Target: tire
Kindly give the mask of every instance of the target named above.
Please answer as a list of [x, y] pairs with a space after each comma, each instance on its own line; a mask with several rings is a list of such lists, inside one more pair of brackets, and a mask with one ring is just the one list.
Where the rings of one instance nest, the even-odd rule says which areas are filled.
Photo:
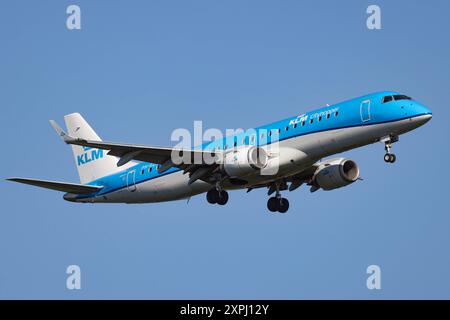
[[391, 154], [386, 153], [384, 156], [384, 160], [386, 163], [390, 163], [391, 161]]
[[216, 204], [217, 202], [217, 191], [214, 189], [212, 189], [208, 191], [206, 196], [208, 203], [212, 204]]
[[390, 163], [394, 163], [396, 160], [396, 155], [395, 154], [391, 154], [390, 157]]
[[280, 204], [278, 211], [281, 213], [286, 213], [288, 211], [289, 207], [289, 202], [286, 198], [282, 198]]
[[277, 212], [278, 210], [278, 205], [279, 203], [277, 198], [276, 197], [272, 197], [268, 199], [267, 203], [267, 207], [270, 212]]
[[219, 192], [221, 193], [217, 192], [216, 193], [218, 197], [218, 198], [216, 203], [220, 205], [225, 205], [228, 201], [229, 197], [228, 192], [224, 191]]

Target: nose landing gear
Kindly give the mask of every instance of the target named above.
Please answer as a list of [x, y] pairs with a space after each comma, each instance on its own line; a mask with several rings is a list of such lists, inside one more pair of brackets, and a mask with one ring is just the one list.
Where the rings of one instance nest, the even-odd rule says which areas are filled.
[[384, 156], [384, 161], [388, 163], [394, 163], [396, 160], [396, 156], [395, 154], [387, 153]]
[[387, 163], [394, 163], [396, 160], [396, 155], [392, 153], [390, 153], [392, 146], [393, 143], [398, 141], [398, 136], [392, 136], [385, 140], [384, 139], [385, 149], [384, 161]]

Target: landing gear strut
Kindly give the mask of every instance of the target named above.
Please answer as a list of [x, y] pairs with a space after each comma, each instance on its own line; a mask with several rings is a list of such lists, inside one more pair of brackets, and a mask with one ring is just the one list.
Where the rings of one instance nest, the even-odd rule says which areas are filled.
[[228, 201], [229, 197], [228, 192], [224, 190], [220, 190], [220, 191], [215, 188], [214, 188], [210, 190], [209, 190], [206, 195], [208, 203], [213, 204], [225, 205]]
[[273, 197], [269, 198], [267, 203], [267, 207], [270, 212], [276, 212], [285, 213], [288, 211], [289, 207], [289, 202], [286, 198], [282, 198], [279, 189], [277, 185], [276, 195]]
[[384, 161], [388, 163], [394, 163], [396, 160], [396, 155], [392, 153], [390, 153], [392, 146], [393, 143], [397, 141], [398, 141], [398, 137], [390, 137], [390, 138], [385, 141], [384, 140], [385, 146], [385, 150]]

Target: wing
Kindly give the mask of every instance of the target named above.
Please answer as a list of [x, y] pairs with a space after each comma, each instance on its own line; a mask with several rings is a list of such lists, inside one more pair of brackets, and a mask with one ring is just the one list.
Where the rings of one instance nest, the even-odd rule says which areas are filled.
[[111, 156], [115, 156], [119, 158], [116, 166], [121, 166], [132, 160], [154, 163], [162, 165], [157, 170], [161, 173], [173, 167], [177, 167], [191, 174], [198, 171], [199, 168], [203, 169], [197, 173], [194, 180], [193, 178], [191, 183], [198, 179], [204, 179], [212, 173], [217, 167], [216, 161], [212, 160], [219, 157], [223, 154], [219, 151], [200, 150], [164, 147], [158, 147], [121, 143], [98, 141], [89, 140], [70, 136], [60, 128], [56, 121], [50, 120], [52, 126], [65, 143], [73, 145], [77, 145], [85, 147], [89, 147], [98, 149], [109, 150], [107, 154]]
[[24, 178], [9, 178], [5, 180], [7, 180], [36, 186], [54, 190], [71, 193], [78, 194], [85, 194], [94, 192], [99, 190], [103, 188], [102, 186], [91, 186], [79, 184], [59, 182], [45, 180], [41, 180]]

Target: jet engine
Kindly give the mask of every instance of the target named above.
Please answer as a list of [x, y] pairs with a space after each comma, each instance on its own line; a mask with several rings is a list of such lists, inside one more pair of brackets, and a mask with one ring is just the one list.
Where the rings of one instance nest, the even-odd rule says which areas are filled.
[[260, 147], [252, 146], [246, 146], [227, 153], [224, 156], [223, 163], [221, 164], [222, 170], [232, 177], [239, 177], [244, 176], [248, 174], [254, 173], [264, 168], [267, 164], [269, 158], [266, 151]]
[[338, 158], [336, 159], [332, 159], [324, 162], [319, 165], [315, 173], [313, 178], [313, 182], [316, 186], [325, 190], [331, 190], [343, 187], [348, 185], [354, 182], [358, 179], [360, 175], [360, 171], [358, 165], [353, 160], [342, 158]]

